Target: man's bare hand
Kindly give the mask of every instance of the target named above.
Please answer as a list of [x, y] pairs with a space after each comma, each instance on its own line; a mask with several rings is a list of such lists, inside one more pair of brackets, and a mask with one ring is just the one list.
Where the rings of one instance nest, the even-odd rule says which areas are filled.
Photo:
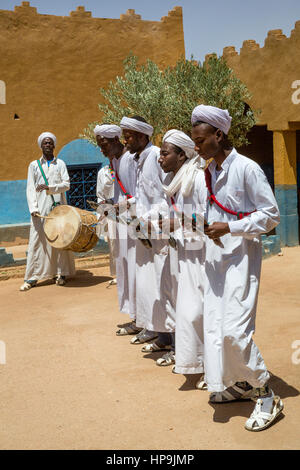
[[44, 184], [41, 184], [37, 186], [36, 189], [37, 192], [42, 192], [40, 191], [47, 190], [45, 191], [49, 190], [49, 187], [48, 186]]
[[114, 204], [113, 206], [116, 212], [116, 216], [119, 216], [120, 213], [123, 213], [130, 209], [130, 204], [127, 202], [122, 201], [121, 204]]
[[175, 220], [174, 218], [170, 219], [166, 219], [160, 218], [158, 223], [161, 230], [165, 233], [174, 232], [175, 229], [176, 231], [175, 224]]
[[41, 214], [37, 211], [34, 212], [30, 214], [34, 217], [35, 217]]
[[215, 222], [210, 225], [206, 226], [205, 225], [204, 232], [210, 239], [215, 239], [221, 237], [226, 234], [230, 233], [230, 231], [228, 223], [216, 222]]

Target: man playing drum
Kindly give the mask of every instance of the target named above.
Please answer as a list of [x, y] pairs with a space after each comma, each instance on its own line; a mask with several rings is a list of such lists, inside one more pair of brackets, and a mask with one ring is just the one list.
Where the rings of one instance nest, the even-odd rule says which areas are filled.
[[56, 138], [51, 132], [43, 132], [38, 139], [38, 144], [43, 153], [40, 159], [31, 162], [28, 169], [27, 190], [27, 200], [29, 209], [31, 216], [31, 223], [26, 271], [24, 283], [20, 288], [21, 291], [26, 291], [35, 286], [38, 280], [50, 278], [55, 280], [56, 284], [61, 286], [65, 284], [67, 275], [71, 276], [75, 274], [75, 267], [73, 254], [68, 251], [59, 250], [52, 247], [47, 242], [43, 228], [43, 217], [46, 217], [55, 205], [60, 204], [66, 204], [65, 191], [69, 190], [70, 184], [69, 177], [65, 163], [61, 160], [56, 158], [53, 153], [56, 143]]

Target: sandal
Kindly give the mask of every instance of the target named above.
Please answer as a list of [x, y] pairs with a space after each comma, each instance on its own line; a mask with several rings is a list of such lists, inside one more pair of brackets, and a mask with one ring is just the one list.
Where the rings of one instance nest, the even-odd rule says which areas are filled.
[[26, 291], [37, 285], [37, 281], [24, 281], [23, 285], [20, 287], [20, 291]]
[[66, 283], [66, 281], [65, 276], [58, 275], [55, 280], [56, 285], [60, 286], [64, 286]]
[[126, 324], [118, 330], [116, 331], [116, 335], [119, 336], [123, 336], [135, 334], [138, 332], [139, 332], [143, 329], [136, 327], [135, 321], [133, 321], [131, 322]]
[[158, 342], [154, 342], [143, 346], [141, 350], [141, 352], [146, 353], [155, 352], [159, 351], [170, 350], [171, 346], [169, 345], [159, 345]]
[[274, 421], [282, 411], [284, 407], [283, 403], [279, 396], [274, 396], [273, 403], [273, 408], [272, 413], [262, 412], [262, 405], [263, 401], [260, 397], [257, 401], [254, 410], [250, 417], [245, 424], [245, 429], [256, 432], [263, 430], [269, 427]]
[[202, 374], [200, 378], [196, 383], [195, 388], [201, 390], [207, 390], [208, 387], [207, 386], [206, 382], [204, 380], [204, 374]]
[[174, 364], [175, 364], [175, 356], [174, 351], [169, 351], [156, 361], [156, 364], [159, 366], [168, 366]]
[[142, 344], [148, 341], [150, 341], [157, 338], [157, 333], [153, 331], [150, 331], [145, 328], [144, 328], [134, 337], [132, 339], [130, 342], [132, 343], [130, 344]]
[[245, 385], [247, 383], [237, 383], [232, 386], [221, 392], [214, 392], [210, 395], [209, 400], [212, 403], [225, 403], [242, 400], [251, 400], [257, 396], [257, 390], [248, 384], [247, 384], [245, 389], [237, 384]]

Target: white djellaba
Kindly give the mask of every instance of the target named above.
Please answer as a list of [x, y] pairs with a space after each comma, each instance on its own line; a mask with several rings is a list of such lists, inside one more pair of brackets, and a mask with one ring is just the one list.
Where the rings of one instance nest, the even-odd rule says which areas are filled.
[[[260, 234], [270, 231], [278, 224], [280, 219], [278, 207], [271, 188], [262, 169], [252, 160], [240, 155], [234, 148], [222, 164], [222, 173], [216, 178], [216, 163], [213, 159], [208, 168], [212, 179], [212, 190], [219, 202], [233, 211], [253, 212], [239, 221], [235, 215], [227, 213], [215, 204], [208, 204], [208, 224], [214, 221], [227, 222], [231, 232], [222, 237], [223, 248], [218, 247], [208, 238], [206, 245], [206, 272], [207, 280], [204, 299], [205, 367], [205, 375], [209, 391], [221, 392], [238, 381], [246, 381], [254, 387], [262, 387], [270, 377], [258, 348], [252, 340], [254, 329], [262, 256]], [[194, 110], [192, 116], [192, 124], [198, 121], [206, 122], [228, 134], [231, 121], [228, 111], [209, 106], [199, 105]]]
[[[206, 244], [206, 260], [205, 264], [206, 282], [204, 294], [204, 358], [205, 380], [209, 391], [213, 392], [210, 396], [210, 402], [217, 403], [235, 400], [237, 394], [243, 398], [259, 396], [254, 411], [245, 424], [246, 430], [259, 431], [268, 427], [283, 409], [283, 404], [279, 397], [275, 397], [272, 390], [265, 388], [270, 376], [259, 350], [252, 339], [255, 329], [255, 321], [262, 260], [262, 249], [260, 235], [273, 229], [280, 221], [279, 211], [274, 195], [263, 171], [257, 163], [239, 153], [233, 148], [221, 165], [221, 171], [217, 173], [215, 159], [210, 163], [208, 170], [211, 176], [211, 189], [217, 200], [224, 206], [236, 212], [245, 212], [249, 214], [240, 219], [235, 215], [228, 213], [215, 204], [208, 204], [207, 211], [208, 223], [217, 222], [228, 223], [230, 233], [221, 237], [223, 248], [215, 245], [209, 238]], [[199, 121], [208, 123], [227, 134], [230, 127], [231, 119], [227, 110], [200, 105], [192, 112], [192, 125]]]
[[[175, 328], [175, 307], [176, 297], [173, 292], [173, 286], [171, 274], [169, 251], [167, 241], [151, 238], [152, 248], [145, 247], [140, 241], [136, 239], [136, 325], [150, 331], [163, 332], [173, 332]], [[128, 202], [135, 205], [136, 215], [147, 223], [152, 214], [156, 214], [156, 210], [166, 198], [162, 185], [165, 175], [158, 162], [160, 154], [160, 149], [149, 142], [137, 159], [136, 187], [135, 198]], [[145, 134], [151, 137], [153, 130], [152, 125], [130, 118], [124, 117], [121, 122], [120, 127], [124, 129], [134, 130]]]
[[[113, 200], [114, 196], [114, 178], [111, 172], [109, 165], [105, 165], [98, 171], [96, 192], [98, 205], [106, 200]], [[97, 234], [99, 238], [102, 237], [106, 238], [109, 246], [110, 260], [110, 273], [113, 278], [116, 274], [115, 245], [115, 235], [116, 231], [115, 222], [109, 218], [106, 224], [97, 223]], [[112, 124], [103, 124], [101, 125], [96, 125], [94, 129], [94, 135], [104, 138], [112, 139], [115, 137], [121, 138], [122, 131], [119, 126]]]
[[[121, 313], [129, 314], [131, 320], [135, 320], [136, 316], [136, 246], [135, 241], [129, 235], [128, 230], [128, 226], [119, 222], [116, 226], [115, 252], [116, 264], [117, 288], [118, 292], [119, 308]], [[136, 189], [136, 164], [133, 159], [134, 155], [130, 154], [127, 150], [119, 159], [113, 159], [112, 163], [114, 169], [127, 192], [134, 197]], [[118, 182], [115, 176], [114, 187], [114, 202], [117, 204], [123, 204], [126, 208], [126, 203], [127, 199]]]
[[[173, 233], [177, 243], [178, 269], [178, 293], [176, 307], [175, 352], [175, 372], [183, 374], [198, 374], [204, 372], [203, 321], [203, 303], [205, 276], [204, 264], [205, 260], [205, 245], [202, 230], [203, 226], [199, 220], [198, 232], [192, 232], [190, 227], [181, 227]], [[171, 130], [163, 136], [163, 141], [175, 145], [184, 151], [187, 159], [175, 176], [170, 172], [165, 180], [164, 191], [168, 195], [167, 200], [171, 216], [178, 217], [181, 224], [181, 212], [185, 214], [185, 221], [190, 222], [193, 213], [203, 218], [206, 206], [207, 194], [203, 170], [204, 162], [195, 151], [193, 142], [183, 131]]]

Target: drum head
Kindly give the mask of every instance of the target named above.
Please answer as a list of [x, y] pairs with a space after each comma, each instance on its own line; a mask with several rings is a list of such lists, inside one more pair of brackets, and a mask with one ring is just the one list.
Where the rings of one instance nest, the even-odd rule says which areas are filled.
[[50, 218], [45, 220], [44, 226], [44, 230], [48, 243], [55, 248], [62, 249], [67, 249], [76, 237], [78, 232], [80, 229], [81, 221], [80, 216], [74, 207], [66, 205], [58, 205], [52, 210], [48, 216]]

